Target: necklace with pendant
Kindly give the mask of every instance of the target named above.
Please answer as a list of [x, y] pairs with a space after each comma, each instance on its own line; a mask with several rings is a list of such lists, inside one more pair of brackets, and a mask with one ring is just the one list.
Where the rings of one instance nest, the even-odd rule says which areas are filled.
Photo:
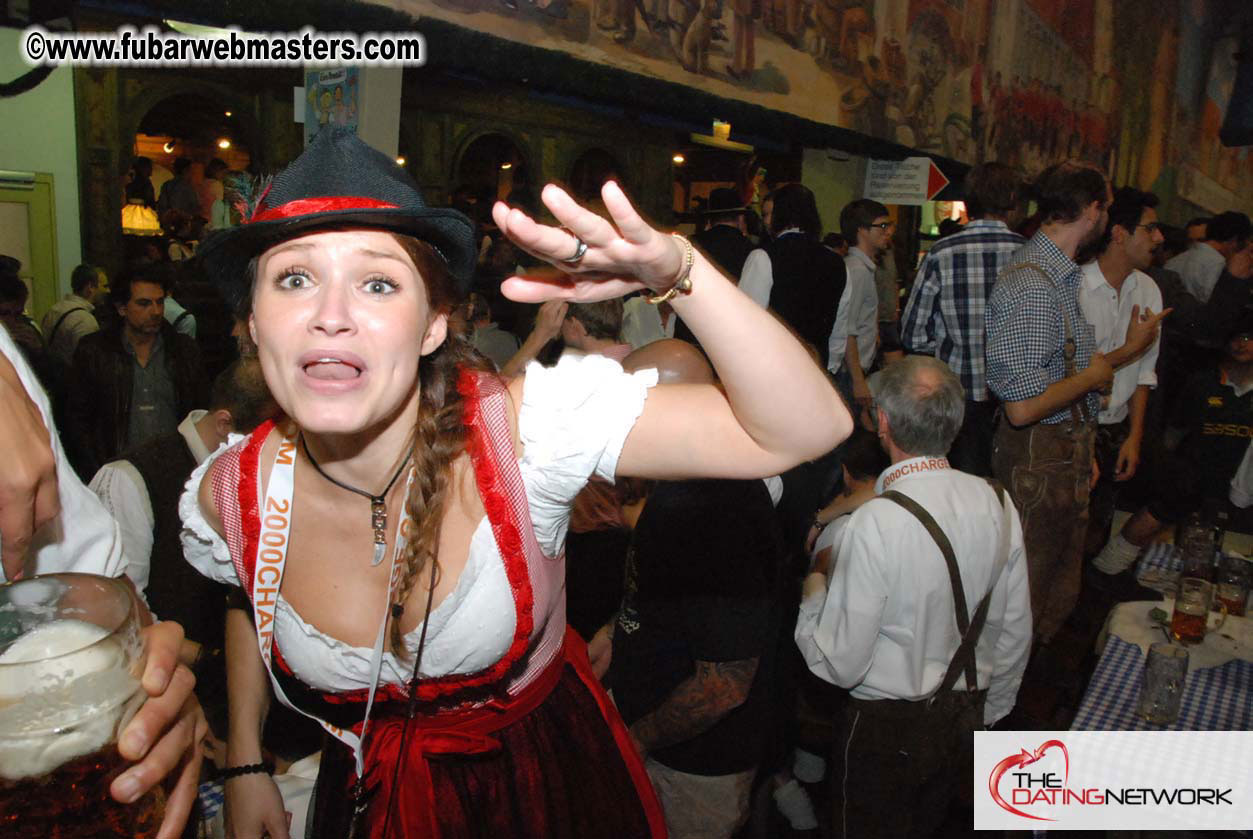
[[340, 481], [326, 473], [312, 455], [302, 434], [300, 442], [305, 455], [319, 475], [340, 488], [365, 497], [370, 501], [371, 519], [371, 526], [374, 536], [372, 566], [378, 566], [383, 560], [386, 547], [387, 516], [386, 497], [411, 460], [413, 453], [412, 446], [382, 493], [375, 495]]

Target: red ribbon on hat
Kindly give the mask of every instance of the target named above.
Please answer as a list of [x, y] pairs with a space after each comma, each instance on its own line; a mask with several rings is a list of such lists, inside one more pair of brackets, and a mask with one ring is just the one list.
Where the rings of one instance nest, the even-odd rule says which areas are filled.
[[267, 208], [252, 215], [248, 222], [275, 221], [294, 218], [319, 213], [343, 211], [387, 209], [399, 209], [399, 205], [359, 196], [326, 196], [322, 197], [293, 200], [274, 208]]

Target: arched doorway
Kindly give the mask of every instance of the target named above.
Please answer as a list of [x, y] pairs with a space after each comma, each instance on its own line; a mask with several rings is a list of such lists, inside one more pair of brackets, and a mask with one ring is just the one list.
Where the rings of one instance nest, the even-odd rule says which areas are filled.
[[205, 170], [216, 160], [222, 161], [228, 170], [246, 171], [251, 166], [252, 158], [248, 134], [242, 123], [242, 115], [236, 115], [229, 105], [197, 93], [175, 94], [158, 102], [140, 119], [131, 148], [133, 157], [144, 157], [152, 162], [152, 184], [155, 194], [159, 196], [163, 185], [172, 177], [175, 165], [180, 158], [191, 161], [189, 178], [198, 191], [205, 190]]
[[[138, 120], [128, 154], [122, 158], [124, 187], [123, 262], [176, 261], [175, 284], [168, 295], [195, 317], [197, 339], [207, 371], [219, 372], [238, 352], [231, 334], [233, 315], [195, 262], [187, 261], [209, 226], [225, 226], [239, 221], [227, 209], [224, 181], [232, 172], [245, 173], [252, 169], [254, 133], [251, 119], [228, 102], [206, 93], [187, 91], [167, 95], [148, 108]], [[129, 223], [137, 217], [129, 213], [141, 192], [157, 202], [159, 229], [139, 237]], [[190, 187], [179, 190], [177, 199], [161, 200], [162, 192], [179, 171]], [[150, 168], [151, 189], [137, 189], [137, 179]]]
[[456, 175], [451, 204], [481, 221], [479, 214], [487, 211], [495, 200], [508, 201], [517, 206], [528, 206], [534, 204], [534, 199], [530, 168], [522, 151], [512, 139], [502, 133], [486, 133], [476, 138], [465, 147], [455, 169]]

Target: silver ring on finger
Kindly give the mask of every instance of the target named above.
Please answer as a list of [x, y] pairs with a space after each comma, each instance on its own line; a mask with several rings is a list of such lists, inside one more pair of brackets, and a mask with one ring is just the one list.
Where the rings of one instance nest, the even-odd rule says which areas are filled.
[[576, 247], [574, 254], [570, 257], [560, 260], [564, 263], [573, 265], [579, 263], [583, 258], [588, 249], [588, 244], [575, 234], [571, 233], [575, 237]]

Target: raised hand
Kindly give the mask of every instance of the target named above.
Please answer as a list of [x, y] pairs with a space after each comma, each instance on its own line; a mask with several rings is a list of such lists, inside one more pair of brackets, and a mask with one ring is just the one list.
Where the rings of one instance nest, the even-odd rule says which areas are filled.
[[1148, 307], [1141, 311], [1139, 305], [1133, 305], [1131, 316], [1126, 332], [1124, 345], [1122, 349], [1134, 357], [1148, 348], [1157, 337], [1161, 320], [1171, 313], [1172, 309], [1166, 309], [1159, 313], [1155, 314]]
[[[602, 187], [602, 198], [610, 216], [610, 221], [578, 205], [564, 190], [550, 184], [543, 189], [541, 198], [563, 228], [540, 224], [522, 212], [497, 201], [492, 210], [495, 223], [507, 237], [526, 252], [555, 266], [560, 272], [507, 278], [501, 286], [504, 295], [519, 302], [539, 302], [556, 299], [585, 302], [614, 298], [643, 288], [664, 292], [676, 282], [683, 267], [684, 249], [680, 241], [647, 225], [615, 182], [608, 182]], [[582, 241], [587, 246], [581, 257], [573, 262]]]
[[534, 330], [542, 340], [543, 344], [554, 339], [561, 334], [562, 325], [568, 310], [568, 303], [558, 300], [552, 300], [542, 304], [537, 315]]

